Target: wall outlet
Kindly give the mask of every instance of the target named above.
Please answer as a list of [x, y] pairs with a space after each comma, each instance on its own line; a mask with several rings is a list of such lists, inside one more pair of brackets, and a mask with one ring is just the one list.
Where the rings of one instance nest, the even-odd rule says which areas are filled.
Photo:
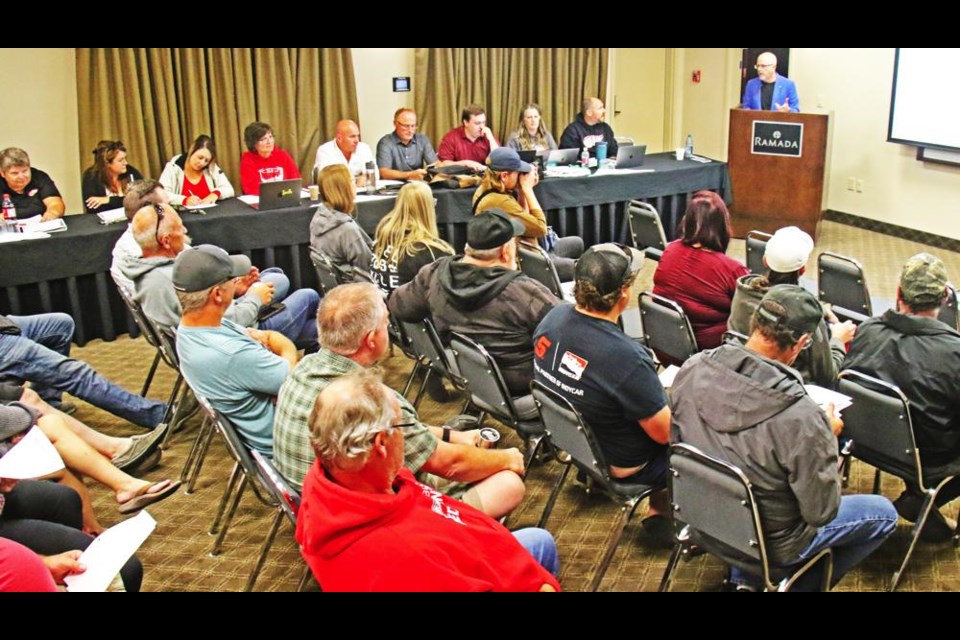
[[863, 193], [864, 187], [864, 180], [862, 179], [857, 179], [856, 182], [856, 192], [859, 193]]
[[856, 189], [857, 183], [857, 179], [854, 177], [848, 177], [847, 180], [847, 187], [848, 191], [855, 191]]

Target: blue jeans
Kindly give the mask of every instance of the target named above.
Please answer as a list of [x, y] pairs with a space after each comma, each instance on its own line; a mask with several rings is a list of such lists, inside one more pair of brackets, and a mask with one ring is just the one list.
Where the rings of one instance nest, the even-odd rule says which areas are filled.
[[[798, 555], [797, 564], [804, 563], [826, 548], [833, 549], [833, 580], [831, 587], [840, 581], [842, 577], [879, 547], [895, 530], [898, 516], [891, 502], [882, 496], [868, 495], [842, 496], [837, 516], [831, 522], [819, 528], [810, 544]], [[822, 566], [818, 565], [798, 580], [793, 587], [794, 591], [816, 591], [822, 582]], [[731, 582], [735, 584], [755, 584], [756, 579], [733, 568], [731, 572]]]
[[289, 291], [290, 285], [289, 279], [281, 269], [276, 267], [273, 267], [260, 271], [260, 281], [274, 285], [274, 294], [271, 300], [271, 304], [282, 301], [286, 298]]
[[54, 407], [59, 406], [64, 391], [142, 427], [153, 428], [159, 424], [165, 413], [165, 404], [133, 394], [110, 382], [95, 372], [88, 364], [69, 357], [71, 341], [75, 327], [73, 319], [67, 314], [53, 313], [22, 317], [6, 316], [21, 329], [21, 336], [0, 334], [0, 378], [9, 377], [21, 382], [29, 381], [40, 396]]
[[559, 568], [557, 549], [554, 539], [547, 530], [536, 528], [526, 528], [511, 532], [518, 541], [534, 558], [541, 566], [555, 576], [557, 575]]
[[301, 289], [294, 292], [281, 301], [287, 308], [259, 324], [261, 329], [277, 331], [287, 337], [299, 348], [303, 348], [309, 353], [316, 351], [318, 347], [318, 334], [316, 318], [320, 297], [318, 293], [311, 289]]

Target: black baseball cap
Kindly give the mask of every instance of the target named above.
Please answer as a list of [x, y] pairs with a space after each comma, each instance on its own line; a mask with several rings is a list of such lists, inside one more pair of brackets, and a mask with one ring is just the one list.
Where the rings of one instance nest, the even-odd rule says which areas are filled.
[[575, 273], [575, 280], [590, 282], [600, 295], [604, 296], [619, 290], [633, 279], [643, 266], [644, 258], [642, 253], [634, 249], [618, 243], [603, 243], [589, 247], [576, 262]]
[[525, 235], [525, 228], [523, 224], [502, 210], [493, 208], [482, 212], [476, 215], [468, 222], [466, 243], [469, 247], [476, 250], [485, 250], [497, 248], [505, 244], [514, 238]]

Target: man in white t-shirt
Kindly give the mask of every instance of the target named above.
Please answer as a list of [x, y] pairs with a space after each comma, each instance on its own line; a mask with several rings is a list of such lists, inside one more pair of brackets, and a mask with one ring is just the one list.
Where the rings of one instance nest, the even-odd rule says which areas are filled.
[[[327, 142], [320, 146], [317, 151], [315, 165], [315, 170], [321, 170], [327, 166], [339, 164], [346, 165], [354, 177], [363, 176], [368, 162], [373, 163], [375, 172], [377, 170], [375, 158], [370, 146], [360, 140], [360, 131], [358, 126], [353, 120], [342, 120], [337, 123], [334, 139]], [[359, 186], [365, 186], [365, 178], [360, 179]]]

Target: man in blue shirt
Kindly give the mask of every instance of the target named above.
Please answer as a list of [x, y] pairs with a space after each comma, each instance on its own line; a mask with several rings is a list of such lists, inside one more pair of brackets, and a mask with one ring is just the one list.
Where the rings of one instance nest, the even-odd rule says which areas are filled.
[[795, 83], [791, 80], [776, 73], [777, 59], [773, 53], [766, 52], [759, 55], [755, 67], [759, 76], [747, 82], [741, 106], [746, 109], [787, 112], [800, 112], [800, 105]]

